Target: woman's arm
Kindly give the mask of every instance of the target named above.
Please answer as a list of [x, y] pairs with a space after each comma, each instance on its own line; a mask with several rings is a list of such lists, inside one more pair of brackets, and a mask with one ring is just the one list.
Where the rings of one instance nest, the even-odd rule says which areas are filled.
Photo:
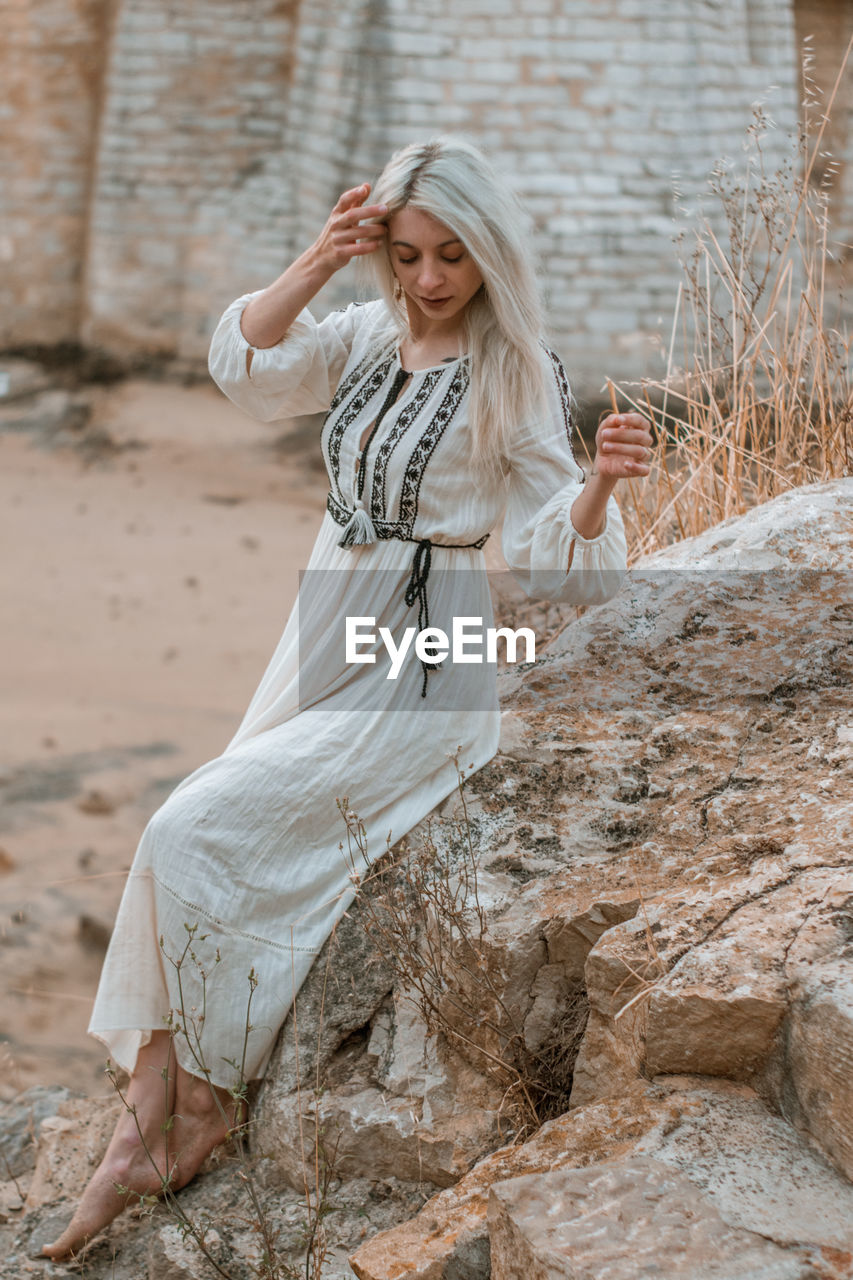
[[[369, 183], [342, 193], [316, 241], [291, 264], [274, 283], [250, 300], [242, 313], [241, 328], [244, 337], [251, 347], [266, 348], [279, 342], [302, 310], [338, 269], [354, 258], [376, 250], [387, 232], [383, 223], [360, 224], [363, 219], [382, 216], [388, 210], [383, 205], [363, 206], [370, 189]], [[247, 372], [251, 369], [252, 350], [247, 352]]]

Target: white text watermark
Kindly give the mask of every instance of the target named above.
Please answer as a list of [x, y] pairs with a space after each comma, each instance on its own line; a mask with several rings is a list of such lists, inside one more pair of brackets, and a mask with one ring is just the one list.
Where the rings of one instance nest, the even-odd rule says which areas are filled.
[[[429, 627], [419, 630], [412, 626], [406, 628], [398, 645], [388, 627], [380, 626], [374, 631], [376, 619], [370, 616], [346, 616], [345, 659], [347, 663], [376, 663], [376, 654], [359, 652], [364, 646], [376, 644], [377, 634], [392, 661], [386, 679], [396, 679], [407, 654], [413, 645], [416, 658], [423, 662], [438, 662], [449, 655], [453, 663], [498, 663], [498, 640], [502, 639], [506, 647], [506, 662], [535, 662], [535, 635], [531, 628], [483, 627], [483, 618], [479, 616], [453, 616], [451, 635], [441, 628]], [[524, 657], [516, 657], [521, 640], [524, 646]]]

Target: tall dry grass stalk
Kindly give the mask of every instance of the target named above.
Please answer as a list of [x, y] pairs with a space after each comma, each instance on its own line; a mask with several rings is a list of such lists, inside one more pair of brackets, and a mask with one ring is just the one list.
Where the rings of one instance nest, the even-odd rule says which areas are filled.
[[615, 408], [617, 391], [625, 406], [640, 411], [652, 420], [657, 443], [645, 485], [629, 479], [621, 502], [631, 559], [702, 531], [794, 487], [851, 474], [853, 401], [850, 360], [851, 338], [844, 323], [843, 296], [831, 294], [827, 281], [839, 248], [831, 236], [829, 214], [831, 183], [838, 166], [830, 160], [819, 184], [812, 180], [833, 106], [853, 48], [852, 38], [825, 104], [810, 72], [812, 57], [807, 42], [803, 56], [804, 110], [791, 155], [772, 173], [766, 172], [761, 142], [772, 122], [758, 105], [744, 144], [746, 162], [740, 174], [729, 161], [718, 161], [709, 178], [709, 188], [722, 208], [724, 230], [718, 235], [705, 212], [698, 213], [691, 241], [685, 228], [675, 238], [685, 276], [678, 288], [664, 378], [609, 385]]

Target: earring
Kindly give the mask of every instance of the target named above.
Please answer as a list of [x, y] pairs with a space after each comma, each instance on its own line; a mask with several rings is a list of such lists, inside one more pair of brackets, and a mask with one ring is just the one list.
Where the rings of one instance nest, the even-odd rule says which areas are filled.
[[403, 289], [399, 279], [395, 279], [394, 290], [394, 297], [397, 302], [401, 301], [403, 297]]

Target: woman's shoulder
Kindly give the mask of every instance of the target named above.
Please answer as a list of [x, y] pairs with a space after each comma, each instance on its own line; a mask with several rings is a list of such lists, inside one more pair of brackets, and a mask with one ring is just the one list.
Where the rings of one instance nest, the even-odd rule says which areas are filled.
[[355, 332], [363, 331], [370, 332], [392, 327], [394, 322], [383, 298], [353, 301], [338, 308], [331, 314], [336, 317], [345, 316], [352, 324]]
[[361, 361], [363, 357], [374, 349], [388, 345], [393, 341], [394, 323], [384, 300], [381, 298], [363, 301], [353, 301], [331, 312], [321, 324], [321, 328], [329, 328], [344, 340], [349, 352], [350, 361]]

